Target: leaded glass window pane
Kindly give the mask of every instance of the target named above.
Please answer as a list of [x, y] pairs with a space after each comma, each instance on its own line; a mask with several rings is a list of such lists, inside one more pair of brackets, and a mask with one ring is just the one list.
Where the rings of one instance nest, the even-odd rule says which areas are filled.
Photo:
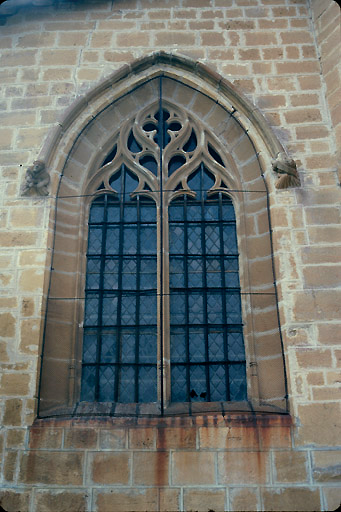
[[[167, 106], [148, 113], [136, 132], [130, 125], [125, 143], [125, 162], [131, 160], [133, 172], [124, 164], [112, 169], [112, 175], [104, 179], [90, 208], [89, 216], [83, 347], [82, 400], [104, 402], [139, 403], [156, 402], [164, 367], [170, 364], [170, 381], [167, 385], [167, 394], [172, 402], [201, 402], [246, 400], [246, 376], [235, 211], [222, 177], [202, 164], [190, 171], [191, 159], [200, 143], [196, 129], [186, 130], [180, 115]], [[224, 167], [224, 162], [210, 142], [206, 142], [205, 150], [216, 166]], [[177, 151], [165, 159], [166, 176], [162, 175], [162, 152], [177, 137]], [[117, 139], [114, 146], [103, 162], [112, 164], [123, 152]], [[157, 356], [170, 352], [170, 362], [163, 359], [158, 371]], [[177, 184], [171, 189], [161, 190], [169, 177]], [[184, 165], [185, 175], [179, 175]]]
[[111, 184], [117, 195], [104, 194], [95, 199], [90, 207], [87, 261], [87, 270], [83, 345], [82, 400], [126, 403], [156, 401], [157, 321], [156, 293], [157, 289], [156, 222], [156, 205], [151, 199], [139, 197], [135, 198], [131, 195], [138, 185], [138, 179], [123, 165], [120, 171], [115, 174]]
[[[202, 164], [188, 181], [192, 190], [198, 191], [195, 199], [184, 196], [174, 201], [170, 208], [169, 222], [170, 240], [170, 308], [171, 330], [170, 342], [172, 387], [172, 401], [211, 401], [246, 400], [245, 354], [242, 327], [236, 225], [233, 205], [229, 197], [220, 193], [208, 196], [207, 191], [212, 185], [212, 177]], [[180, 270], [180, 262], [183, 267], [183, 274], [180, 279], [175, 270]], [[181, 258], [177, 256], [180, 252], [179, 239], [175, 234], [181, 235]], [[182, 385], [180, 389], [179, 378]]]

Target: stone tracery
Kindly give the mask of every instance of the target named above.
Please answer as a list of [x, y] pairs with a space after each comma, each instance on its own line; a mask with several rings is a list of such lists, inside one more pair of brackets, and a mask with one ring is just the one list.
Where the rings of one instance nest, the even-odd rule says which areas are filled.
[[98, 171], [103, 177], [103, 181], [97, 190], [103, 190], [103, 185], [106, 190], [115, 192], [111, 185], [112, 178], [123, 163], [139, 178], [139, 184], [133, 194], [143, 194], [151, 197], [158, 202], [157, 193], [162, 188], [166, 202], [170, 203], [173, 198], [183, 194], [195, 195], [188, 185], [188, 179], [193, 172], [197, 170], [201, 163], [207, 165], [216, 180], [209, 193], [220, 191], [226, 192], [228, 187], [224, 180], [228, 169], [218, 151], [211, 135], [207, 133], [202, 123], [188, 114], [185, 109], [172, 105], [168, 102], [163, 102], [162, 114], [160, 119], [158, 103], [154, 103], [142, 111], [135, 119], [131, 119], [125, 122], [115, 139], [111, 150]]

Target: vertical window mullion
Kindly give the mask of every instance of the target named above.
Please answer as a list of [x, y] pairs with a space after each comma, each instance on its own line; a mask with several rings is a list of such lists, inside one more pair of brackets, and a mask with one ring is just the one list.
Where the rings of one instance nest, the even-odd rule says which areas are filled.
[[183, 202], [184, 233], [184, 269], [185, 273], [184, 278], [185, 305], [185, 334], [186, 338], [185, 342], [186, 354], [186, 387], [187, 401], [190, 401], [190, 367], [189, 363], [190, 361], [189, 338], [189, 302], [188, 271], [188, 235], [187, 206], [187, 197], [185, 194]]
[[220, 245], [220, 259], [222, 292], [223, 316], [224, 330], [223, 328], [224, 351], [225, 368], [226, 390], [226, 400], [229, 401], [230, 399], [229, 371], [228, 347], [227, 332], [227, 325], [226, 302], [226, 295], [227, 291], [226, 288], [225, 273], [224, 242], [223, 229], [224, 225], [222, 204], [223, 202], [222, 194], [223, 193], [219, 192], [219, 223]]
[[204, 320], [205, 351], [205, 367], [206, 383], [207, 395], [206, 400], [210, 402], [210, 394], [209, 363], [208, 335], [208, 319], [207, 296], [207, 287], [206, 264], [206, 249], [205, 232], [206, 228], [205, 213], [205, 201], [204, 178], [204, 166], [205, 165], [201, 164], [200, 171], [200, 189], [201, 217], [201, 235], [202, 257], [202, 276], [203, 296], [204, 308], [203, 306]]
[[137, 201], [136, 205], [137, 211], [137, 241], [136, 264], [136, 307], [135, 330], [135, 402], [139, 402], [139, 327], [141, 323], [140, 320], [140, 302], [141, 298], [140, 289], [140, 278], [141, 256], [141, 227], [140, 210], [140, 206], [139, 195], [136, 199]]
[[96, 359], [95, 391], [95, 401], [98, 401], [99, 397], [100, 368], [101, 356], [102, 341], [103, 319], [103, 304], [104, 282], [104, 275], [106, 252], [107, 219], [107, 195], [104, 195], [104, 216], [102, 224], [102, 240], [101, 244], [100, 267], [99, 297], [98, 306], [98, 313], [97, 336]]
[[119, 386], [122, 365], [121, 360], [122, 349], [121, 345], [122, 341], [121, 313], [122, 307], [122, 279], [123, 257], [124, 226], [124, 214], [125, 192], [125, 180], [126, 170], [124, 164], [121, 165], [121, 186], [120, 209], [119, 234], [118, 267], [117, 311], [116, 330], [117, 328], [117, 351], [116, 356], [117, 368], [115, 374], [114, 397], [114, 401], [118, 402]]

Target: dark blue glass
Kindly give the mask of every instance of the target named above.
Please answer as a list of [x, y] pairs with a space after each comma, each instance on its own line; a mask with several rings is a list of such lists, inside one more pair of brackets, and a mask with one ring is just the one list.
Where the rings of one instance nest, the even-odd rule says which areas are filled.
[[224, 329], [222, 328], [220, 329], [211, 327], [209, 330], [208, 337], [209, 357], [210, 361], [222, 361], [225, 359], [224, 342]]
[[119, 263], [118, 259], [106, 259], [104, 269], [103, 284], [103, 288], [107, 290], [113, 290], [118, 288], [118, 281]]
[[[169, 209], [170, 293], [171, 351], [172, 401], [189, 400], [195, 402], [204, 401], [246, 400], [245, 354], [242, 327], [236, 226], [233, 204], [221, 191], [209, 196], [206, 192], [214, 186], [215, 178], [203, 165], [189, 177], [188, 182], [191, 189], [197, 192], [196, 198], [180, 198]], [[211, 148], [213, 157], [219, 165], [224, 165], [219, 155]], [[182, 269], [183, 264], [183, 277], [178, 275]], [[181, 294], [176, 288], [182, 288]]]
[[245, 363], [241, 364], [234, 364], [230, 366], [229, 371], [230, 401], [243, 401], [247, 399], [246, 378]]
[[184, 209], [183, 202], [181, 199], [181, 202], [174, 201], [169, 207], [169, 220], [172, 221], [183, 221], [184, 219]]
[[124, 225], [123, 238], [123, 254], [136, 254], [137, 252], [137, 229], [136, 225], [128, 226]]
[[210, 365], [210, 389], [211, 401], [223, 401], [227, 400], [226, 391], [226, 369], [224, 365]]
[[127, 294], [129, 295], [122, 295], [121, 300], [121, 316], [120, 320], [122, 325], [134, 325], [136, 322], [136, 297], [135, 295], [131, 295]]
[[157, 240], [156, 235], [156, 227], [154, 226], [141, 226], [140, 231], [140, 235], [141, 251], [139, 251], [143, 254], [155, 254], [156, 252], [156, 244]]
[[191, 288], [201, 288], [203, 284], [203, 262], [201, 258], [189, 258], [188, 261], [188, 287]]
[[202, 254], [201, 226], [193, 226], [189, 225], [187, 231], [187, 238], [188, 254], [193, 255], [198, 255]]
[[188, 294], [188, 309], [189, 323], [192, 324], [199, 324], [203, 323], [203, 298], [202, 294], [198, 293], [193, 293]]
[[157, 263], [156, 258], [148, 258], [144, 257], [140, 262], [140, 290], [151, 290], [157, 288]]
[[181, 365], [174, 364], [171, 368], [171, 380], [172, 384], [171, 391], [171, 400], [174, 402], [184, 402], [188, 401], [187, 390], [187, 384], [186, 367]]
[[170, 253], [173, 254], [183, 254], [184, 252], [184, 227], [180, 225], [175, 224], [169, 226], [169, 233], [170, 249]]
[[102, 324], [105, 325], [116, 325], [117, 319], [117, 300], [118, 302], [117, 296], [107, 295], [106, 294], [103, 298], [102, 313]]
[[106, 333], [101, 335], [101, 363], [112, 363], [116, 362], [117, 354], [117, 337], [116, 333]]
[[[206, 362], [206, 349], [205, 336], [205, 332], [204, 328], [196, 327], [191, 327], [189, 330], [189, 356], [190, 362]], [[185, 362], [185, 359], [182, 360]]]
[[95, 363], [96, 361], [97, 345], [97, 335], [95, 334], [90, 334], [84, 333], [83, 340], [83, 359], [84, 363]]
[[157, 402], [157, 374], [156, 365], [151, 366], [139, 366], [139, 376], [138, 380], [139, 390], [139, 402], [145, 403], [146, 402]]
[[156, 293], [151, 295], [141, 295], [140, 302], [140, 325], [156, 325], [157, 321], [157, 304]]
[[121, 366], [120, 370], [119, 385], [119, 402], [127, 403], [131, 403], [135, 402], [135, 369], [131, 366]]
[[135, 361], [135, 345], [136, 339], [135, 332], [133, 331], [129, 332], [125, 332], [123, 331], [121, 338], [121, 361], [124, 363], [134, 363]]
[[102, 249], [102, 231], [101, 227], [97, 227], [93, 226], [89, 229], [88, 246], [88, 254], [100, 254]]
[[186, 318], [185, 312], [186, 314], [186, 296], [181, 293], [172, 293], [170, 297], [170, 306], [171, 324], [177, 324], [184, 325]]
[[106, 254], [118, 254], [119, 252], [119, 242], [120, 234], [119, 227], [117, 226], [108, 226], [106, 233], [106, 245], [105, 250]]
[[104, 211], [103, 204], [99, 204], [94, 202], [94, 203], [91, 208], [90, 212], [89, 221], [91, 223], [99, 223], [103, 222]]
[[170, 257], [169, 266], [169, 272], [170, 286], [173, 288], [180, 288], [184, 287], [184, 259], [181, 257]]
[[98, 314], [99, 300], [98, 295], [91, 294], [87, 294], [85, 305], [84, 324], [85, 326], [90, 325], [97, 325], [98, 319]]
[[157, 339], [156, 328], [141, 328], [139, 331], [139, 336], [138, 340], [139, 348], [139, 363], [151, 363], [156, 364], [157, 358]]
[[207, 397], [207, 385], [205, 367], [204, 365], [195, 365], [190, 367], [190, 387], [192, 395], [191, 400], [195, 402], [201, 401], [206, 401]]
[[136, 259], [124, 259], [122, 262], [122, 288], [126, 290], [131, 290], [136, 289], [136, 281], [137, 273], [136, 275], [137, 269], [137, 263]]
[[95, 397], [96, 377], [96, 371], [95, 367], [91, 366], [83, 366], [82, 374], [81, 401], [94, 401]]
[[186, 332], [184, 328], [179, 328], [171, 327], [170, 337], [171, 357], [171, 362], [186, 362]]
[[99, 370], [99, 402], [112, 402], [114, 393], [112, 384], [115, 379], [115, 367], [111, 366], [102, 366]]

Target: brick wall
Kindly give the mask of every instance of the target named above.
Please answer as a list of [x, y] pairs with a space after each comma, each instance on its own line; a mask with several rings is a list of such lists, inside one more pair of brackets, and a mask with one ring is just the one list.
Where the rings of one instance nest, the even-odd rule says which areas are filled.
[[[62, 2], [40, 1], [11, 11], [9, 2], [0, 6], [0, 15], [7, 14], [6, 23], [0, 27], [1, 100], [0, 157], [2, 188], [0, 192], [0, 276], [2, 292], [0, 298], [1, 415], [0, 448], [2, 455], [1, 505], [8, 511], [63, 510], [210, 510], [255, 510], [329, 510], [337, 508], [341, 497], [338, 485], [339, 452], [340, 356], [341, 249], [340, 202], [335, 153], [340, 139], [338, 92], [340, 88], [337, 61], [339, 42], [338, 7], [334, 1], [282, 0], [134, 0], [104, 2]], [[262, 112], [283, 146], [298, 164], [302, 187], [277, 192], [274, 187], [275, 179], [268, 168], [274, 246], [289, 388], [290, 416], [214, 415], [159, 421], [153, 419], [35, 422], [39, 358], [44, 309], [43, 297], [51, 245], [48, 228], [54, 205], [53, 198], [21, 197], [20, 190], [26, 168], [38, 155], [49, 131], [73, 100], [123, 65], [158, 50], [174, 52], [203, 63], [232, 83]]]

